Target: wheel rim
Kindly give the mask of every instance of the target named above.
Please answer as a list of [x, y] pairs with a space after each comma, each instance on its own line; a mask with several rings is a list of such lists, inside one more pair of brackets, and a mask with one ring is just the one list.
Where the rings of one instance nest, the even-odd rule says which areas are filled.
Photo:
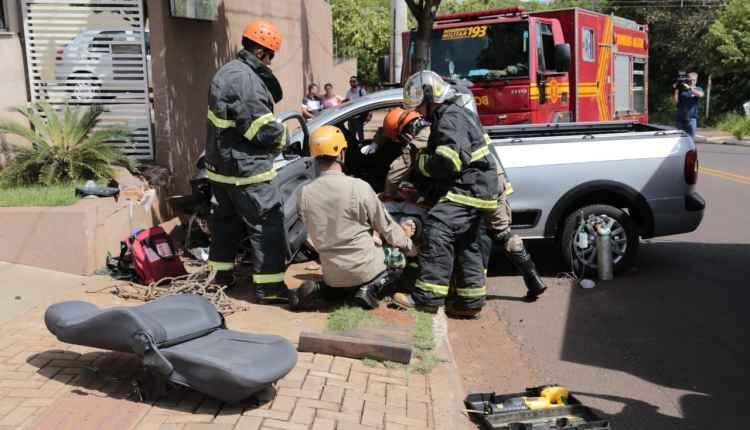
[[[575, 230], [572, 242], [572, 249], [573, 263], [576, 269], [580, 269], [582, 266], [588, 269], [597, 269], [596, 257], [597, 253], [596, 238], [596, 234], [592, 227], [586, 222], [581, 222]], [[628, 242], [628, 238], [627, 233], [623, 225], [615, 218], [609, 217], [612, 221], [610, 238], [610, 242], [613, 256], [613, 264], [618, 264], [625, 256], [627, 252]], [[585, 240], [578, 240], [585, 234]]]

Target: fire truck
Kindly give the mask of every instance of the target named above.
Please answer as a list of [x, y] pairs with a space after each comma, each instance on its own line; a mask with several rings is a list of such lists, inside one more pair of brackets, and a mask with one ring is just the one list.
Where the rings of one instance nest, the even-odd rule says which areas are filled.
[[[622, 18], [577, 8], [535, 12], [528, 12], [522, 7], [508, 8], [437, 16], [432, 34], [430, 68], [446, 78], [471, 81], [482, 124], [487, 125], [625, 120], [646, 123], [648, 119], [648, 41], [647, 26]], [[407, 59], [413, 58], [416, 31], [403, 33], [405, 51], [404, 71], [402, 78], [409, 75]]]

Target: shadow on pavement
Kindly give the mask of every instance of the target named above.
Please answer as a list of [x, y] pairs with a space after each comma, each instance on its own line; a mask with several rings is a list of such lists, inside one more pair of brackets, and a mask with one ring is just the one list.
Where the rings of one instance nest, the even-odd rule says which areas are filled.
[[201, 408], [209, 409], [216, 413], [221, 407], [244, 410], [258, 408], [270, 402], [276, 395], [272, 387], [253, 396], [236, 405], [223, 405], [218, 401], [189, 388], [175, 385], [167, 386], [163, 394], [158, 399], [140, 397], [145, 394], [137, 391], [135, 381], [143, 381], [145, 377], [140, 359], [134, 354], [115, 352], [99, 351], [82, 354], [73, 351], [57, 349], [34, 354], [26, 359], [27, 363], [39, 367], [38, 374], [63, 383], [70, 388], [68, 393], [84, 398], [90, 396], [103, 397], [130, 402], [144, 403], [165, 409], [185, 413], [201, 413]]
[[685, 419], [678, 419], [660, 414], [657, 407], [636, 398], [631, 399], [597, 394], [593, 396], [624, 403], [624, 410], [612, 418], [616, 428], [682, 429], [735, 428], [750, 417], [750, 409], [745, 406], [750, 374], [747, 370], [750, 365], [750, 313], [746, 311], [750, 298], [750, 245], [676, 242], [642, 243], [638, 272], [601, 284], [594, 290], [572, 289], [560, 358], [565, 361], [627, 373], [657, 385], [663, 394], [680, 400], [675, 406]]

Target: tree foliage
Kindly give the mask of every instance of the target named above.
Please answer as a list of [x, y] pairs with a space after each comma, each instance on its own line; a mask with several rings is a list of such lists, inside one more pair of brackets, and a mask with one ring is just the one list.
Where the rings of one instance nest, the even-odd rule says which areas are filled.
[[356, 58], [360, 78], [364, 83], [373, 84], [378, 82], [377, 64], [379, 56], [388, 55], [390, 40], [390, 13], [388, 0], [330, 0], [332, 11], [335, 55], [339, 57]]
[[750, 70], [750, 2], [746, 0], [729, 0], [709, 29], [710, 39], [711, 44], [716, 48], [715, 54], [716, 60], [725, 73], [744, 73], [746, 77]]

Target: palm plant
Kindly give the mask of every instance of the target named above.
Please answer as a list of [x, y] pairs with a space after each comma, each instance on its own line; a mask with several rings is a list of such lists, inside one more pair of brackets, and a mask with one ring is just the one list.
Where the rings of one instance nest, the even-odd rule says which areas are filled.
[[6, 186], [38, 184], [46, 185], [89, 179], [112, 179], [114, 164], [129, 165], [129, 161], [117, 147], [108, 142], [115, 140], [130, 140], [130, 132], [126, 128], [115, 126], [98, 127], [103, 110], [99, 107], [76, 107], [66, 105], [60, 113], [47, 104], [41, 103], [24, 109], [20, 108], [15, 110], [28, 120], [29, 126], [11, 121], [0, 121], [0, 134], [10, 134], [19, 136], [31, 142], [31, 146], [18, 149], [14, 157], [0, 173], [0, 184]]

